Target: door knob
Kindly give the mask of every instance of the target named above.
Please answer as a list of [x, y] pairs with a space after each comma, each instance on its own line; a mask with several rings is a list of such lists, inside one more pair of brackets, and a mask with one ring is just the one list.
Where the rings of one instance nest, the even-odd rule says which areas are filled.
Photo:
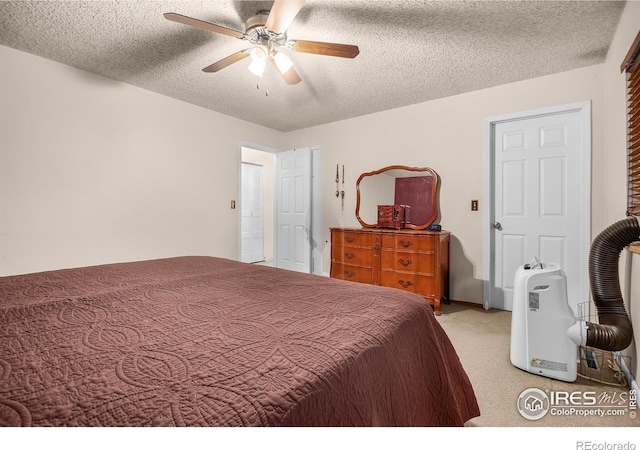
[[493, 225], [494, 228], [498, 230], [502, 230], [502, 226], [500, 222], [494, 222]]

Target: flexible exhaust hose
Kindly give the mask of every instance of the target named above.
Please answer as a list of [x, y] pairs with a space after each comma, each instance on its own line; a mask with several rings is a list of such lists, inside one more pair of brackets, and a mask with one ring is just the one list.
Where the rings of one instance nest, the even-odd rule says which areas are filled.
[[587, 345], [599, 349], [613, 351], [623, 350], [629, 346], [633, 337], [632, 326], [627, 314], [621, 292], [619, 278], [619, 256], [623, 249], [633, 242], [640, 240], [640, 225], [636, 217], [632, 217], [613, 224], [601, 232], [595, 239], [591, 247], [589, 258], [589, 273], [591, 290], [598, 315], [599, 323], [587, 322]]

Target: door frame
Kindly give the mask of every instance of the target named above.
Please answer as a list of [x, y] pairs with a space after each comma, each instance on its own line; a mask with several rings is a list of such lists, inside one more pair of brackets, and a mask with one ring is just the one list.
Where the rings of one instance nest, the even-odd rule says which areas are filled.
[[[322, 248], [323, 250], [322, 239], [323, 239], [322, 228], [322, 150], [320, 145], [309, 146], [311, 153], [311, 188], [310, 192], [311, 198], [311, 223], [310, 244], [311, 248], [310, 257], [311, 274], [323, 275], [323, 269], [322, 265], [323, 259]], [[277, 159], [277, 154], [281, 151], [285, 151], [243, 141], [239, 143], [238, 152], [238, 169], [239, 173], [238, 186], [239, 202], [241, 202], [242, 184], [242, 148], [245, 147], [273, 154]], [[241, 221], [238, 217], [238, 255], [236, 259], [240, 261], [241, 255]], [[273, 253], [275, 262], [277, 247], [277, 233], [274, 233], [274, 246]], [[274, 210], [273, 223], [274, 231], [276, 228], [276, 215]], [[275, 184], [276, 180], [274, 175], [274, 184], [273, 189], [275, 194]], [[276, 169], [274, 163], [274, 173]], [[241, 212], [241, 204], [239, 209]]]
[[493, 213], [495, 204], [494, 179], [494, 132], [496, 124], [564, 113], [578, 112], [580, 116], [580, 136], [584, 152], [580, 207], [585, 220], [581, 220], [580, 238], [580, 256], [581, 266], [579, 272], [585, 276], [580, 285], [580, 296], [588, 306], [589, 293], [588, 270], [588, 258], [591, 240], [591, 163], [592, 153], [591, 130], [591, 101], [579, 102], [489, 117], [484, 120], [484, 177], [485, 183], [484, 194], [485, 202], [483, 214], [485, 219], [483, 229], [484, 251], [483, 266], [483, 306], [485, 310], [492, 308], [491, 295], [494, 284], [495, 247], [494, 242], [495, 236], [492, 225], [495, 220]]
[[311, 259], [311, 274], [324, 275], [323, 270], [323, 253], [322, 212], [322, 151], [319, 145], [310, 146], [311, 152], [312, 175], [311, 186]]

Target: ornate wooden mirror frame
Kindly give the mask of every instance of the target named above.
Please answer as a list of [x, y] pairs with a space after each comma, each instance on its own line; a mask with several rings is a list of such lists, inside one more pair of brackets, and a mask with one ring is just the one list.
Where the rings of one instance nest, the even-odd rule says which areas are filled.
[[400, 171], [415, 172], [417, 175], [407, 174], [410, 177], [420, 177], [420, 173], [427, 177], [432, 177], [431, 192], [424, 192], [424, 202], [422, 206], [426, 205], [430, 207], [427, 219], [422, 223], [415, 224], [413, 223], [406, 223], [403, 228], [418, 229], [424, 229], [428, 227], [437, 219], [439, 210], [438, 205], [438, 175], [433, 169], [426, 167], [413, 167], [398, 165], [392, 165], [378, 170], [361, 174], [356, 183], [356, 206], [355, 213], [357, 219], [364, 228], [375, 228], [379, 225], [365, 222], [360, 216], [361, 195], [360, 186], [361, 181], [365, 178], [381, 174], [392, 171]]

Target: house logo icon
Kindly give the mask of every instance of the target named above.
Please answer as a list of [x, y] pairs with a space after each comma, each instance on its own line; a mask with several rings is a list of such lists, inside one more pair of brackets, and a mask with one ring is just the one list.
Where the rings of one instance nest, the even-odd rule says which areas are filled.
[[536, 388], [528, 388], [519, 395], [517, 402], [517, 407], [520, 414], [525, 418], [529, 420], [538, 420], [545, 416], [549, 409], [550, 402], [548, 396], [544, 391]]

